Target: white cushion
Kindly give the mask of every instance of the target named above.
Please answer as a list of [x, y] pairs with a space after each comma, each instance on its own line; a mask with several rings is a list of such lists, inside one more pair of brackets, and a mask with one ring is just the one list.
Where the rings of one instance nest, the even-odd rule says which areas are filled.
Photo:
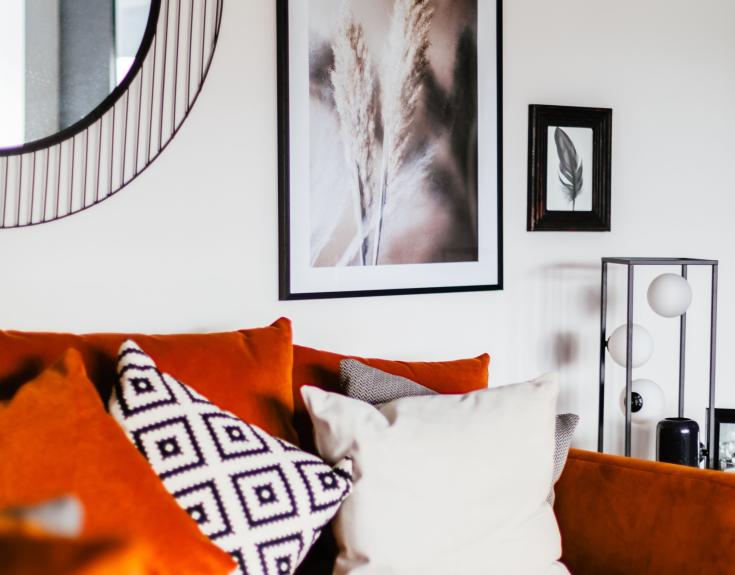
[[558, 385], [554, 377], [545, 377], [536, 381], [459, 396], [416, 397], [400, 399], [378, 407], [353, 399], [307, 387], [301, 391], [313, 422], [318, 450], [330, 464], [351, 456], [355, 483], [352, 495], [343, 504], [333, 525], [340, 548], [334, 575], [354, 574], [427, 575], [454, 573], [464, 575], [538, 575], [569, 573], [557, 560], [561, 553], [560, 533], [551, 507], [546, 500], [553, 469], [555, 414]]

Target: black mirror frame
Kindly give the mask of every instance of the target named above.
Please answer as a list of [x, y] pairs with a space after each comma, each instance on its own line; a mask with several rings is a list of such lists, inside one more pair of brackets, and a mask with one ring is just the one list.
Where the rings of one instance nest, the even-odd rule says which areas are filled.
[[53, 135], [15, 147], [0, 149], [0, 230], [33, 226], [61, 219], [85, 210], [110, 197], [128, 185], [152, 164], [177, 134], [197, 100], [212, 64], [220, 32], [224, 0], [151, 0], [151, 10], [142, 41], [132, 66], [120, 84], [85, 118]]
[[78, 134], [94, 123], [115, 105], [115, 104], [127, 91], [140, 70], [144, 61], [148, 54], [156, 33], [162, 0], [151, 0], [150, 10], [146, 28], [134, 61], [125, 77], [105, 99], [84, 118], [52, 135], [16, 146], [4, 148], [0, 148], [0, 157], [17, 155], [32, 152], [51, 147]]

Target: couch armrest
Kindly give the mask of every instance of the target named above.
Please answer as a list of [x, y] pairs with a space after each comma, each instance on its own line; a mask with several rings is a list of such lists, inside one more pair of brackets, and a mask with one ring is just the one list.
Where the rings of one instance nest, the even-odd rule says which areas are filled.
[[735, 547], [735, 475], [588, 452], [572, 450], [563, 475], [558, 484], [555, 508], [562, 533], [563, 561], [574, 575], [636, 575], [669, 573], [718, 575], [735, 573], [735, 560], [731, 552]]

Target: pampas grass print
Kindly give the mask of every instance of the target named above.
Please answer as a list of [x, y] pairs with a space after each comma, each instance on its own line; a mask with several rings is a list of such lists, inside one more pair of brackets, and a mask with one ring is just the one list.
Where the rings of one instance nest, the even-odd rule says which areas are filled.
[[429, 34], [434, 11], [431, 0], [396, 0], [388, 42], [388, 56], [384, 62], [382, 78], [382, 105], [384, 132], [381, 183], [377, 235], [374, 245], [372, 265], [378, 265], [385, 209], [390, 193], [395, 193], [393, 186], [400, 170], [406, 162], [406, 154], [416, 113], [421, 97], [424, 77], [428, 62], [426, 54], [429, 44]]
[[355, 217], [360, 238], [360, 264], [367, 265], [370, 219], [375, 203], [375, 179], [374, 175], [376, 151], [375, 127], [376, 121], [376, 109], [374, 97], [375, 83], [373, 66], [365, 41], [363, 28], [355, 23], [346, 1], [342, 8], [340, 27], [333, 45], [335, 62], [331, 75], [337, 112], [339, 117], [344, 151], [347, 163], [353, 173], [353, 201], [355, 208]]
[[[388, 38], [386, 56], [379, 73], [380, 96], [383, 136], [381, 143], [376, 136], [377, 118], [375, 70], [366, 43], [362, 27], [356, 23], [349, 8], [349, 0], [343, 3], [340, 27], [333, 44], [334, 64], [331, 76], [345, 157], [353, 173], [352, 191], [357, 234], [343, 260], [354, 260], [353, 250], [359, 248], [359, 265], [379, 265], [384, 222], [390, 211], [386, 209], [389, 203], [399, 201], [401, 193], [410, 193], [418, 188], [395, 187], [400, 171], [407, 166], [407, 154], [417, 110], [421, 102], [424, 78], [428, 65], [427, 52], [434, 8], [431, 0], [395, 0]], [[376, 160], [381, 157], [380, 174], [376, 178]]]

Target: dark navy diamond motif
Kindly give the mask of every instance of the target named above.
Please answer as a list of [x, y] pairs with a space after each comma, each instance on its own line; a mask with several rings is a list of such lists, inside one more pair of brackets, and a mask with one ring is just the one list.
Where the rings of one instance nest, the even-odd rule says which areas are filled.
[[[153, 363], [150, 357], [133, 342], [129, 341], [129, 342], [124, 343], [119, 352], [117, 358], [118, 364], [125, 358], [129, 356], [137, 356], [138, 359], [142, 359], [146, 363]], [[133, 363], [133, 360], [130, 361]]]
[[339, 483], [336, 478], [334, 473], [330, 469], [330, 471], [319, 473], [317, 476], [321, 483], [323, 491], [327, 491], [339, 488]]
[[325, 467], [323, 463], [317, 460], [306, 460], [293, 463], [297, 470], [308, 493], [311, 512], [314, 513], [331, 508], [337, 508], [349, 492], [351, 488], [351, 478], [342, 476], [338, 470], [325, 471]]
[[[267, 467], [238, 473], [231, 476], [231, 480], [238, 497], [249, 526], [253, 528], [272, 523], [299, 515], [292, 490], [285, 475], [278, 465], [273, 465]], [[264, 486], [268, 486], [274, 496], [270, 499], [262, 502], [259, 492]]]
[[137, 377], [139, 378], [131, 378], [130, 383], [132, 386], [135, 393], [139, 395], [147, 393], [152, 393], [155, 389], [149, 378], [143, 378]]
[[301, 449], [282, 440], [274, 437], [273, 439], [285, 452], [300, 453], [304, 453]]
[[265, 505], [272, 503], [276, 503], [278, 499], [271, 485], [267, 483], [267, 485], [260, 486], [255, 488], [255, 492], [260, 504]]
[[246, 436], [241, 428], [234, 426], [228, 426], [224, 428], [230, 441], [234, 443], [239, 442], [246, 442], [247, 440]]
[[204, 466], [206, 462], [189, 422], [185, 417], [180, 417], [147, 426], [132, 432], [133, 439], [137, 447], [155, 469], [161, 479], [165, 479], [190, 470]]
[[176, 492], [172, 494], [180, 506], [184, 507], [192, 518], [199, 526], [203, 533], [213, 541], [233, 533], [232, 525], [224, 506], [220, 494], [214, 481], [210, 480]]
[[253, 427], [230, 415], [222, 412], [202, 414], [203, 420], [221, 458], [227, 460], [253, 456], [269, 452], [271, 450]]
[[298, 563], [304, 547], [303, 536], [299, 533], [268, 541], [257, 545], [258, 553], [260, 558], [262, 570], [265, 575], [291, 575]]
[[190, 516], [198, 525], [203, 526], [207, 525], [210, 520], [202, 503], [192, 506], [185, 509]]
[[206, 398], [188, 386], [183, 384], [174, 378], [169, 378], [174, 382], [175, 382], [186, 395], [192, 403], [198, 404], [209, 405], [213, 405]]
[[229, 553], [236, 563], [239, 569], [239, 575], [247, 575], [250, 573], [247, 569], [243, 553], [241, 549], [237, 549], [229, 552]]
[[[160, 373], [154, 366], [142, 365], [128, 365], [121, 370], [119, 379], [115, 382], [115, 393], [124, 416], [128, 417], [165, 406], [177, 404], [177, 400], [173, 392]], [[120, 382], [127, 371], [135, 371], [135, 376], [128, 375], [127, 379], [132, 385], [123, 390]]]
[[182, 453], [181, 448], [178, 442], [174, 436], [169, 438], [157, 441], [156, 444], [160, 455], [162, 459], [167, 459], [173, 457]]

